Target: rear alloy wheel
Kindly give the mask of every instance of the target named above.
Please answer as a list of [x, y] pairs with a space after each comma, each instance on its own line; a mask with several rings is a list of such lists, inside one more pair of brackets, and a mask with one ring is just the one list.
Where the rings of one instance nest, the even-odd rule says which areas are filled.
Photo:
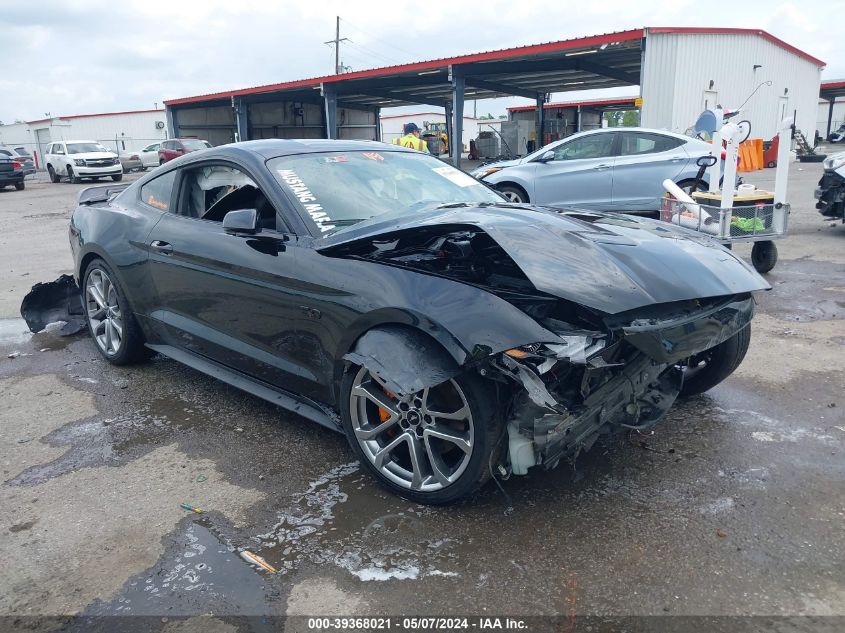
[[394, 492], [417, 502], [439, 504], [452, 502], [477, 490], [489, 478], [489, 464], [491, 453], [497, 442], [499, 425], [495, 422], [491, 395], [475, 376], [458, 377], [403, 397], [393, 394], [378, 377], [362, 367], [352, 367], [344, 379], [342, 392], [344, 400], [343, 423], [348, 439], [359, 458], [380, 481]]
[[524, 191], [516, 187], [506, 185], [498, 188], [498, 190], [509, 202], [517, 204], [525, 204], [529, 202], [528, 197]]
[[732, 337], [721, 343], [692, 357], [682, 366], [684, 378], [680, 392], [680, 396], [689, 396], [701, 394], [719, 384], [734, 372], [741, 363], [746, 354], [750, 343], [751, 333], [750, 323]]
[[125, 296], [115, 281], [112, 272], [102, 260], [96, 259], [89, 266], [85, 274], [84, 289], [84, 305], [90, 334], [96, 343], [98, 350], [110, 363], [118, 365], [131, 363], [149, 354], [143, 343], [143, 337], [133, 315], [128, 311]]

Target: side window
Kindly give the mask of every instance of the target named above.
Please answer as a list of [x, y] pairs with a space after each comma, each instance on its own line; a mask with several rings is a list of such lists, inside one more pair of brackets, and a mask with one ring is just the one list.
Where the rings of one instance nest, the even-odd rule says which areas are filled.
[[65, 152], [62, 144], [60, 143], [55, 143], [53, 149], [53, 153], [57, 155], [65, 155]]
[[52, 154], [53, 152], [53, 144], [49, 144], [46, 149], [46, 153], [48, 154]]
[[165, 150], [170, 149], [170, 142], [168, 141], [166, 141], [161, 143], [160, 148]]
[[153, 151], [157, 151], [159, 148], [159, 144], [152, 144], [145, 147], [143, 151], [151, 152]]
[[610, 157], [612, 149], [614, 134], [610, 133], [598, 133], [588, 135], [563, 144], [555, 148], [555, 161], [564, 160], [591, 159], [606, 157]]
[[12, 157], [13, 155], [11, 151], [3, 149], [0, 149], [0, 154], [4, 155], [5, 156]]
[[140, 195], [142, 202], [157, 209], [164, 211], [169, 211], [171, 204], [173, 188], [177, 172], [177, 170], [173, 170], [151, 180], [141, 187], [140, 191]]
[[621, 132], [621, 140], [620, 155], [626, 156], [631, 155], [657, 153], [670, 150], [682, 144], [682, 140], [658, 134], [629, 132]]
[[226, 213], [233, 210], [253, 208], [257, 210], [261, 226], [265, 229], [278, 230], [276, 210], [249, 175], [231, 165], [203, 165], [190, 169], [184, 169], [178, 205], [175, 213], [189, 217], [221, 223]]

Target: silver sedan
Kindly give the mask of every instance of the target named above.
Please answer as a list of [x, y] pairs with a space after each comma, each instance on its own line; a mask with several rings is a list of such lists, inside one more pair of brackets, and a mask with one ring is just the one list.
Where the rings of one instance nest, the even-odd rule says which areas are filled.
[[[576, 134], [550, 144], [520, 159], [493, 163], [478, 168], [471, 174], [501, 191], [512, 202], [557, 206], [565, 206], [604, 211], [656, 211], [663, 193], [662, 181], [669, 178], [684, 189], [695, 182], [698, 170], [695, 159], [711, 153], [712, 146], [704, 141], [666, 131], [641, 128], [606, 128]], [[707, 187], [705, 176], [698, 188]]]

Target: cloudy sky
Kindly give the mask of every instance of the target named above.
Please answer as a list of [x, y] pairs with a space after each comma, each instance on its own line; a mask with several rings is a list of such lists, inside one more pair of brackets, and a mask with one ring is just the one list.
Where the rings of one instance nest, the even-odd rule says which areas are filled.
[[[845, 9], [845, 0], [707, 2], [700, 0], [539, 1], [531, 0], [488, 0], [473, 3], [406, 0], [320, 0], [316, 1], [200, 0], [76, 0], [72, 1], [0, 0], [0, 121], [31, 120], [48, 114], [61, 115], [151, 108], [165, 99], [328, 74], [334, 71], [333, 51], [322, 42], [334, 37], [335, 15], [342, 16], [342, 35], [352, 41], [341, 46], [343, 63], [355, 70], [647, 26], [721, 26], [761, 28], [827, 62], [824, 78], [845, 77], [845, 44], [840, 23]], [[515, 98], [478, 103], [479, 112], [503, 113], [506, 106], [525, 101]], [[615, 91], [626, 95], [637, 91], [630, 88]]]

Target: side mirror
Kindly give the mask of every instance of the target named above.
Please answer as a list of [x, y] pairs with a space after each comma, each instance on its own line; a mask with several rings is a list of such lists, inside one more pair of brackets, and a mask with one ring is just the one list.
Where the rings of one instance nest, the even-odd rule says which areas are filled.
[[255, 234], [260, 231], [259, 218], [257, 210], [253, 208], [248, 209], [238, 209], [227, 212], [223, 219], [223, 229], [228, 232], [235, 233]]
[[554, 160], [555, 154], [553, 150], [549, 150], [541, 155], [537, 160], [537, 162], [547, 163]]

